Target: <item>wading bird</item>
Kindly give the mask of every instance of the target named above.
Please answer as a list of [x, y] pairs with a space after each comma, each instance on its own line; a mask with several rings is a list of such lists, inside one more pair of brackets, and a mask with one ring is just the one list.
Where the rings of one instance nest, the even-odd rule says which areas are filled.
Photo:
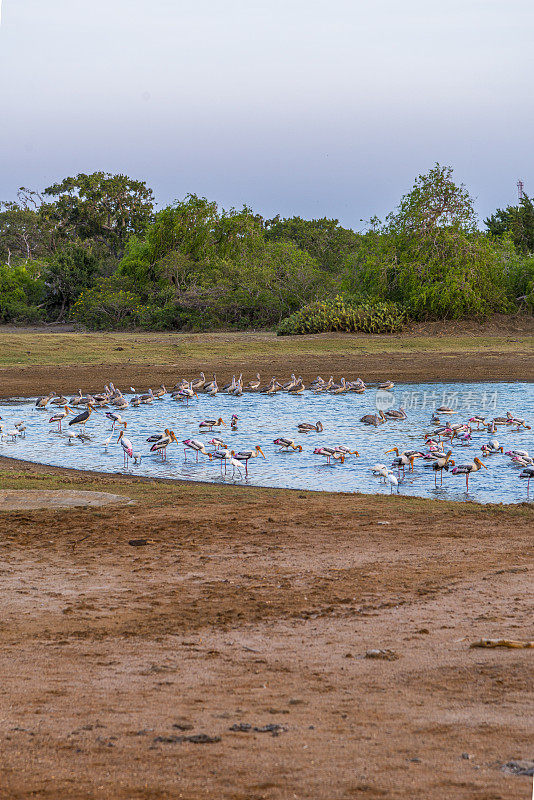
[[387, 466], [383, 464], [378, 463], [370, 467], [371, 472], [376, 476], [381, 476], [384, 482], [387, 478], [388, 470]]
[[440, 485], [442, 485], [443, 477], [443, 470], [448, 471], [451, 466], [455, 466], [455, 461], [451, 459], [452, 451], [453, 450], [449, 450], [446, 454], [441, 454], [437, 457], [432, 465], [432, 469], [434, 470], [435, 478], [435, 485], [437, 488], [437, 475], [440, 471]]
[[112, 421], [112, 426], [111, 430], [113, 431], [116, 425], [123, 425], [125, 430], [127, 426], [127, 422], [123, 420], [120, 414], [116, 412], [106, 412], [105, 416]]
[[496, 439], [492, 439], [486, 444], [482, 445], [481, 449], [483, 456], [487, 456], [498, 453], [504, 453], [504, 448], [499, 443]]
[[487, 469], [487, 466], [477, 457], [475, 457], [473, 463], [466, 464], [462, 464], [454, 467], [451, 474], [465, 474], [466, 478], [466, 490], [468, 493], [468, 484], [469, 476], [471, 473], [479, 471], [482, 468]]
[[527, 478], [527, 498], [529, 495], [529, 489], [530, 481], [534, 476], [534, 466], [526, 466], [518, 477], [523, 478]]
[[319, 420], [315, 425], [310, 423], [299, 423], [297, 426], [300, 433], [307, 433], [312, 431], [319, 432], [323, 432], [323, 425]]
[[273, 441], [274, 444], [279, 446], [281, 449], [279, 452], [285, 451], [286, 453], [290, 449], [302, 452], [302, 446], [295, 444], [294, 440], [289, 439], [284, 437], [279, 437]]
[[54, 391], [48, 394], [48, 395], [37, 398], [35, 405], [36, 408], [45, 408], [48, 403], [53, 399], [51, 398], [57, 397], [57, 395]]
[[149, 443], [154, 443], [159, 441], [164, 438], [169, 436], [171, 434], [170, 433], [169, 429], [165, 429], [163, 433], [161, 434], [153, 434], [145, 440]]
[[91, 415], [93, 411], [93, 407], [89, 404], [85, 410], [69, 421], [69, 426], [80, 425], [84, 431], [85, 430], [85, 426]]
[[221, 449], [226, 450], [227, 446], [221, 439], [217, 437], [213, 437], [208, 443], [209, 444], [213, 446], [214, 446], [215, 450], [217, 450]]
[[179, 443], [173, 431], [169, 431], [169, 434], [161, 438], [153, 444], [149, 451], [154, 452], [160, 452], [162, 461], [166, 460], [166, 449], [173, 441]]
[[240, 462], [243, 461], [245, 462], [245, 474], [248, 475], [248, 462], [251, 458], [255, 458], [262, 454], [264, 459], [266, 458], [260, 446], [261, 445], [256, 445], [253, 449], [245, 450], [237, 452], [231, 451], [231, 455]]
[[211, 455], [212, 458], [219, 460], [221, 472], [222, 474], [222, 467], [224, 462], [225, 475], [227, 470], [227, 462], [233, 457], [231, 451], [227, 449], [216, 449]]
[[184, 451], [184, 460], [187, 460], [187, 448], [191, 449], [196, 452], [196, 460], [198, 463], [198, 458], [199, 452], [211, 459], [213, 454], [207, 452], [204, 443], [198, 440], [191, 439], [183, 440], [185, 446]]
[[49, 423], [58, 422], [58, 427], [57, 429], [60, 433], [61, 429], [62, 421], [67, 417], [70, 412], [70, 408], [65, 404], [64, 410], [55, 414], [50, 418]]
[[385, 482], [389, 483], [390, 487], [390, 493], [392, 493], [395, 486], [397, 489], [397, 494], [399, 491], [399, 483], [398, 479], [393, 472], [389, 471], [388, 470]]
[[128, 466], [128, 460], [133, 457], [133, 448], [132, 444], [129, 439], [124, 436], [124, 431], [120, 431], [117, 443], [121, 442], [120, 443], [123, 451], [123, 465], [126, 469]]
[[415, 457], [425, 457], [422, 452], [415, 450], [399, 452], [399, 448], [395, 447], [387, 451], [386, 454], [393, 452], [397, 453], [392, 465], [400, 470], [401, 466], [403, 470], [403, 477], [405, 474], [405, 466], [410, 465], [410, 471], [413, 472], [413, 465]]
[[344, 453], [334, 448], [328, 447], [318, 447], [314, 449], [313, 453], [319, 455], [323, 456], [327, 458], [327, 465], [331, 465], [331, 461], [332, 457], [335, 461], [341, 461], [341, 463], [344, 463], [345, 457]]
[[219, 427], [223, 425], [227, 427], [226, 423], [221, 419], [223, 418], [219, 418], [215, 420], [212, 419], [199, 422], [199, 430], [206, 430], [211, 432], [214, 427]]

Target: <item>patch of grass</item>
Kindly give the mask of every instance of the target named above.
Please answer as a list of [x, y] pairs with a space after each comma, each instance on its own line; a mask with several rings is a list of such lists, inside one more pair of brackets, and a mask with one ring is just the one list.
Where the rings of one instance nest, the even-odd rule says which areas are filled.
[[[72, 490], [104, 492], [125, 496], [151, 508], [167, 506], [175, 508], [181, 505], [187, 510], [194, 504], [224, 506], [241, 515], [243, 506], [257, 505], [283, 508], [289, 500], [292, 515], [296, 504], [304, 508], [310, 504], [319, 503], [325, 507], [331, 505], [333, 514], [357, 511], [366, 515], [382, 517], [389, 512], [423, 520], [430, 514], [451, 517], [479, 516], [487, 518], [503, 517], [507, 519], [520, 518], [534, 519], [534, 503], [525, 503], [508, 505], [496, 504], [461, 503], [398, 495], [377, 495], [352, 493], [306, 492], [305, 498], [301, 498], [302, 490], [294, 490], [253, 487], [225, 486], [217, 484], [146, 479], [117, 475], [102, 475], [69, 469], [49, 468], [37, 464], [20, 467], [19, 462], [0, 456], [0, 489], [39, 490]], [[97, 514], [106, 509], [94, 508], [86, 512]], [[29, 511], [24, 514], [40, 513]]]
[[186, 366], [188, 361], [244, 361], [248, 359], [302, 355], [336, 355], [427, 352], [446, 353], [494, 351], [509, 353], [534, 351], [534, 336], [519, 334], [515, 336], [461, 335], [436, 336], [341, 334], [325, 334], [313, 336], [279, 337], [270, 332], [185, 334], [181, 333], [28, 333], [0, 332], [0, 365], [4, 367], [42, 365], [146, 364], [173, 365]]

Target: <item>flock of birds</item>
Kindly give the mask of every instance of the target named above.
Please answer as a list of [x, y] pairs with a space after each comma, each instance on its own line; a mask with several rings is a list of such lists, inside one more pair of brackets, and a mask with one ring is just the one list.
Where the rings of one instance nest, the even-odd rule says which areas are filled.
[[[334, 395], [350, 392], [363, 393], [368, 388], [360, 378], [354, 381], [317, 378], [305, 387], [301, 378], [293, 375], [289, 381], [281, 384], [274, 377], [263, 386], [259, 374], [245, 385], [241, 375], [219, 389], [215, 374], [210, 382], [202, 372], [198, 379], [190, 381], [183, 379], [168, 391], [164, 385], [140, 395], [130, 386], [130, 397], [126, 396], [110, 382], [101, 393], [83, 395], [81, 390], [70, 399], [52, 392], [36, 399], [36, 409], [48, 410], [51, 405], [58, 408], [49, 419], [49, 424], [57, 424], [57, 431], [61, 433], [63, 424], [67, 423], [70, 430], [67, 439], [68, 445], [80, 440], [85, 443], [93, 439], [85, 429], [96, 409], [103, 409], [111, 425], [111, 433], [103, 443], [106, 448], [114, 442], [117, 427], [121, 428], [115, 443], [120, 445], [123, 456], [123, 467], [127, 468], [131, 458], [137, 464], [145, 455], [136, 450], [126, 434], [128, 422], [121, 413], [129, 409], [151, 404], [167, 396], [176, 401], [188, 404], [201, 392], [213, 396], [220, 392], [235, 396], [248, 392], [256, 392], [271, 395], [282, 392], [297, 396], [307, 389], [313, 392]], [[480, 455], [465, 463], [456, 463], [451, 446], [456, 442], [463, 447], [470, 446], [475, 430], [494, 436], [500, 427], [518, 433], [531, 427], [510, 412], [490, 419], [475, 415], [464, 421], [452, 422], [455, 409], [441, 406], [433, 413], [426, 431], [421, 435], [425, 445], [418, 449], [401, 450], [397, 445], [385, 453], [396, 453], [390, 464], [378, 463], [370, 467], [372, 473], [397, 492], [407, 469], [413, 474], [418, 459], [432, 467], [436, 488], [438, 477], [442, 486], [444, 472], [465, 477], [468, 493], [470, 476], [488, 467], [484, 460], [497, 454], [507, 455], [512, 466], [520, 468], [519, 477], [527, 479], [527, 498], [531, 480], [534, 476], [534, 460], [525, 449], [505, 449], [495, 437], [480, 446]], [[208, 442], [193, 438], [182, 439], [185, 461], [189, 452], [195, 453], [196, 461], [201, 456], [220, 463], [221, 472], [232, 468], [232, 478], [237, 473], [248, 475], [249, 462], [265, 455], [261, 445], [241, 450], [230, 449], [221, 435], [214, 435]], [[343, 444], [316, 446], [312, 454], [325, 458], [328, 465], [343, 464], [347, 458], [360, 456], [358, 451]], [[155, 432], [146, 439], [150, 453], [159, 455], [162, 461], [166, 460], [168, 446], [181, 443], [170, 425], [161, 432]], [[360, 419], [361, 424], [377, 427], [391, 421], [402, 421], [408, 418], [403, 408], [363, 415]], [[13, 441], [26, 435], [26, 424], [21, 420], [6, 430], [0, 416], [0, 440]], [[303, 446], [292, 438], [280, 435], [272, 442], [282, 452], [303, 452]], [[219, 433], [228, 426], [222, 418], [199, 420], [198, 432]], [[324, 432], [323, 423], [298, 422], [295, 429], [301, 434]], [[237, 431], [239, 417], [234, 412], [229, 422], [231, 431]], [[393, 389], [393, 381], [378, 384], [375, 388], [387, 390]], [[443, 423], [443, 415], [452, 421]]]

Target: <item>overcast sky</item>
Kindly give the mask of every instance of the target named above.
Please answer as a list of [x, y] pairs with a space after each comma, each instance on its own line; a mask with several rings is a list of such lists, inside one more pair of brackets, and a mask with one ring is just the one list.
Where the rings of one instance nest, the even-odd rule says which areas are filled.
[[534, 0], [192, 0], [3, 0], [0, 33], [0, 199], [13, 198], [19, 185], [42, 188], [67, 175], [102, 170], [144, 179], [154, 190], [160, 207], [192, 191], [217, 201], [225, 207], [247, 204], [264, 215], [331, 216], [354, 228], [373, 215], [383, 216], [412, 185], [414, 177], [436, 163], [449, 164], [475, 197], [480, 215], [517, 200], [516, 181], [522, 177], [528, 193], [534, 194], [534, 119], [532, 81], [534, 62]]

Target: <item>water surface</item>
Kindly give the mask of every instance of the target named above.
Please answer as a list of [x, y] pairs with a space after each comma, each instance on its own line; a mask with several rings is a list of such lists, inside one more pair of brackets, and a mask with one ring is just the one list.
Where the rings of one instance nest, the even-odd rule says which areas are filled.
[[[387, 493], [391, 490], [370, 474], [369, 467], [376, 462], [390, 463], [386, 450], [396, 445], [402, 450], [424, 447], [424, 434], [435, 430], [430, 421], [432, 410], [443, 403], [458, 408], [458, 413], [440, 419], [459, 421], [479, 413], [489, 419], [510, 412], [534, 425], [534, 389], [531, 383], [397, 384], [389, 394], [380, 394], [369, 388], [362, 396], [352, 393], [336, 396], [306, 392], [299, 396], [246, 394], [238, 398], [222, 394], [213, 398], [203, 395], [186, 405], [167, 398], [119, 413], [128, 421], [127, 435], [142, 458], [138, 465], [130, 464], [129, 473], [147, 476], [311, 490]], [[102, 444], [109, 435], [111, 425], [103, 410], [95, 411], [86, 427], [91, 442], [68, 444], [69, 427], [59, 434], [48, 421], [55, 409], [34, 409], [35, 398], [0, 401], [3, 430], [9, 430], [15, 421], [24, 420], [27, 426], [26, 437], [0, 444], [0, 454], [51, 465], [111, 472], [123, 471], [123, 455], [115, 437], [107, 449]], [[469, 496], [465, 492], [465, 478], [444, 473], [443, 488], [434, 489], [434, 473], [422, 460], [417, 459], [414, 473], [399, 485], [401, 494], [465, 501], [517, 503], [526, 500], [526, 481], [519, 479], [519, 469], [511, 465], [509, 457], [498, 454], [484, 460], [489, 468], [471, 476]], [[183, 446], [174, 444], [168, 448], [166, 462], [161, 463], [158, 455], [149, 453], [146, 437], [165, 428], [174, 429], [178, 439], [197, 438], [207, 443], [213, 434], [220, 435], [231, 449], [238, 450], [260, 445], [268, 458], [249, 461], [249, 478], [221, 474], [219, 464], [201, 457], [196, 464], [194, 453], [189, 452], [185, 462]], [[480, 453], [480, 446], [491, 438], [497, 438], [505, 449], [522, 449], [534, 454], [534, 430], [522, 430], [516, 434], [508, 427], [500, 427], [495, 435], [474, 429], [471, 446], [453, 445], [453, 456], [457, 463], [467, 463]], [[383, 407], [404, 405], [409, 419], [403, 422], [392, 421], [377, 428], [365, 426], [359, 420], [362, 415], [376, 412], [377, 403]], [[359, 450], [360, 457], [351, 456], [342, 464], [327, 465], [324, 458], [313, 454], [315, 446], [340, 444]], [[203, 419], [221, 417], [228, 423], [233, 412], [239, 416], [237, 431], [222, 427], [222, 434], [199, 433], [198, 424]], [[283, 453], [272, 443], [279, 435], [291, 438], [303, 446], [303, 451]], [[299, 434], [296, 425], [303, 421], [316, 423], [319, 419], [325, 428], [322, 433]]]

